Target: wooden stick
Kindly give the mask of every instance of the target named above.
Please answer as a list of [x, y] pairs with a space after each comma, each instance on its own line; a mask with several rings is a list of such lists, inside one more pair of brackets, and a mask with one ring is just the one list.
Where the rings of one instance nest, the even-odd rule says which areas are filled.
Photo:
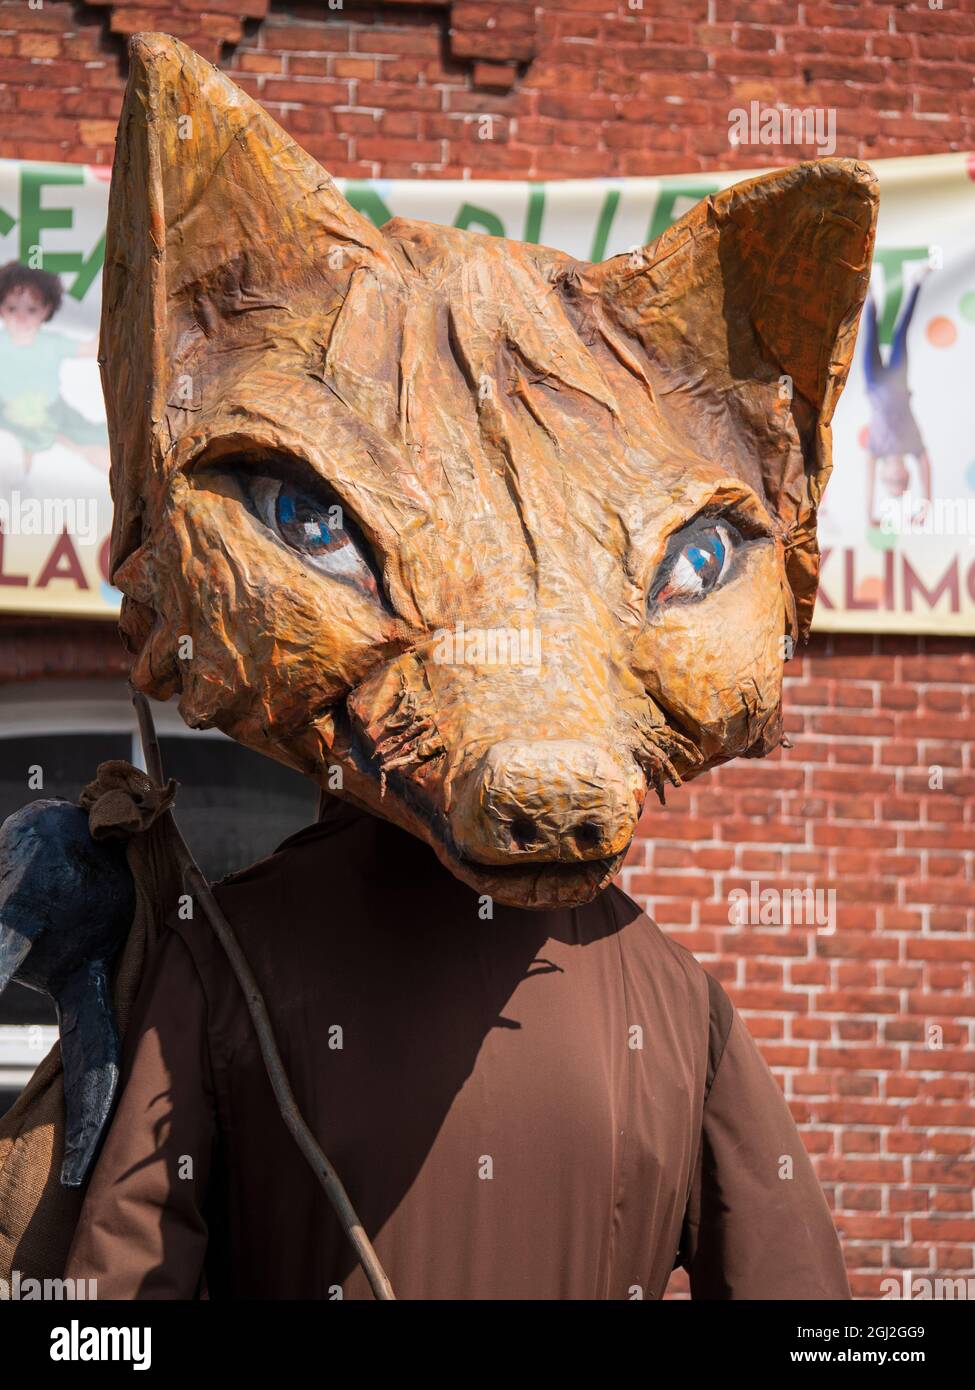
[[[396, 1295], [339, 1177], [300, 1112], [277, 1047], [265, 1001], [229, 921], [222, 912], [203, 873], [179, 830], [171, 810], [167, 813], [183, 881], [199, 904], [222, 946], [242, 990], [257, 1035], [264, 1064], [283, 1120], [322, 1186], [353, 1249], [377, 1301], [394, 1301]], [[159, 786], [164, 786], [161, 753], [148, 701], [139, 691], [132, 691], [148, 773]]]
[[145, 696], [134, 688], [130, 682], [129, 687], [132, 702], [135, 708], [147, 774], [159, 787], [165, 786], [160, 744], [157, 736], [149, 703]]

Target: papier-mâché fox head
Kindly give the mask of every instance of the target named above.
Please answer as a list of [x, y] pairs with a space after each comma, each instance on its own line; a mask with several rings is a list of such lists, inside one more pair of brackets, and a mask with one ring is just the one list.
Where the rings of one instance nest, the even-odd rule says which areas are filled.
[[817, 584], [816, 508], [830, 470], [830, 420], [848, 369], [869, 271], [878, 196], [870, 170], [850, 161], [822, 161], [775, 172], [707, 199], [641, 252], [590, 265], [548, 249], [395, 218], [380, 231], [348, 204], [325, 172], [220, 72], [171, 38], [136, 37], [113, 177], [104, 289], [103, 370], [113, 448], [113, 579], [125, 596], [122, 624], [139, 689], [162, 699], [176, 693], [187, 723], [218, 728], [427, 841], [453, 873], [480, 893], [527, 908], [586, 902], [620, 867], [647, 795], [738, 755], [761, 756], [780, 742], [783, 657], [808, 628]]

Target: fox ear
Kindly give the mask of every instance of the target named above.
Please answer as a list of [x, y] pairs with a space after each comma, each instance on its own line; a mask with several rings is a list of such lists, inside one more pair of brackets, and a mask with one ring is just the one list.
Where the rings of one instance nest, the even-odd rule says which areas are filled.
[[739, 184], [703, 201], [643, 250], [591, 267], [580, 276], [580, 287], [595, 298], [600, 332], [631, 359], [636, 344], [657, 408], [699, 455], [740, 476], [764, 498], [786, 533], [788, 579], [795, 597], [799, 632], [807, 633], [817, 588], [819, 555], [815, 532], [817, 508], [831, 469], [831, 419], [851, 362], [860, 311], [867, 291], [878, 204], [877, 184], [870, 169], [853, 161], [833, 160], [806, 163]]
[[228, 336], [239, 346], [254, 340], [270, 309], [286, 313], [302, 301], [318, 304], [323, 317], [356, 267], [387, 256], [380, 232], [345, 200], [327, 173], [222, 73], [180, 42], [161, 34], [140, 34], [131, 39], [129, 78], [120, 123], [111, 185], [103, 290], [101, 361], [113, 453], [114, 520], [112, 570], [139, 544], [142, 499], [156, 434], [188, 361], [209, 338]]

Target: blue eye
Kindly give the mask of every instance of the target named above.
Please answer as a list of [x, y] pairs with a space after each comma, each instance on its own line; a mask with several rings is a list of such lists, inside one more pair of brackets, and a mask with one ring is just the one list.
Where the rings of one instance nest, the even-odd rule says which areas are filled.
[[[341, 524], [341, 509], [337, 506], [330, 507], [318, 500], [286, 484], [282, 484], [276, 503], [276, 520], [283, 539], [300, 553], [316, 556], [340, 549], [350, 543]], [[334, 535], [329, 526], [330, 517], [334, 528]]]
[[682, 551], [694, 570], [705, 582], [715, 570], [719, 575], [725, 560], [726, 548], [718, 532], [714, 531], [700, 544], [691, 543]]
[[729, 523], [719, 520], [713, 523], [695, 528], [692, 538], [687, 539], [664, 560], [661, 572], [651, 593], [654, 602], [659, 603], [674, 598], [699, 598], [712, 591], [726, 574], [739, 535]]
[[377, 578], [369, 561], [367, 544], [353, 521], [345, 516], [343, 508], [331, 492], [319, 494], [278, 478], [250, 473], [242, 478], [245, 491], [258, 518], [309, 566], [320, 573], [374, 597], [380, 596]]

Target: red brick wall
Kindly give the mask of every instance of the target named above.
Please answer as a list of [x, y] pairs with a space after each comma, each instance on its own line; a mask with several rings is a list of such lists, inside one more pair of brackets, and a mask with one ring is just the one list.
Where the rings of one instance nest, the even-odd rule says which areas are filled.
[[[732, 764], [672, 795], [670, 808], [649, 811], [625, 875], [627, 886], [726, 983], [784, 1085], [836, 1212], [857, 1294], [876, 1296], [882, 1275], [900, 1272], [954, 1274], [975, 1270], [971, 1078], [975, 904], [975, 658], [970, 641], [821, 637], [789, 667], [788, 718], [794, 748], [767, 761]], [[722, 0], [644, 0], [641, 11], [624, 0], [441, 0], [425, 6], [345, 2], [341, 12], [298, 0], [101, 0], [96, 4], [0, 0], [0, 157], [109, 162], [123, 78], [123, 34], [151, 26], [177, 33], [219, 61], [336, 174], [369, 177], [539, 177], [652, 174], [791, 161], [795, 151], [729, 149], [728, 112], [753, 100], [836, 108], [839, 154], [879, 157], [975, 148], [975, 0], [831, 4]], [[729, 925], [727, 894], [754, 881], [765, 886], [836, 889], [837, 931]], [[491, 141], [477, 138], [480, 115], [495, 115]], [[925, 1043], [931, 1026], [944, 1029], [941, 1050]], [[932, 766], [943, 767], [943, 788], [929, 787]]]
[[[781, 0], [647, 0], [636, 10], [628, 0], [438, 0], [427, 5], [349, 1], [333, 12], [324, 0], [97, 0], [90, 4], [51, 0], [32, 11], [25, 0], [0, 0], [0, 157], [109, 162], [120, 95], [123, 36], [141, 28], [161, 28], [189, 41], [225, 67], [335, 173], [350, 176], [539, 177], [652, 174], [791, 161], [791, 151], [728, 149], [728, 112], [754, 101], [835, 108], [839, 154], [877, 157], [975, 148], [975, 0], [948, 0], [936, 11], [924, 0], [802, 4]], [[483, 61], [500, 55], [518, 75], [510, 91], [494, 89], [505, 70]], [[475, 115], [495, 115], [492, 140], [479, 140]]]
[[[909, 1269], [920, 1275], [972, 1272], [975, 1241], [972, 1066], [975, 942], [975, 644], [970, 639], [819, 637], [787, 667], [786, 728], [794, 747], [765, 760], [734, 762], [670, 794], [668, 808], [649, 807], [624, 872], [624, 886], [723, 982], [781, 1081], [834, 1210], [856, 1295], [878, 1296], [881, 1278]], [[835, 932], [818, 932], [813, 926], [731, 926], [728, 893], [753, 883], [766, 887], [836, 890]]]

